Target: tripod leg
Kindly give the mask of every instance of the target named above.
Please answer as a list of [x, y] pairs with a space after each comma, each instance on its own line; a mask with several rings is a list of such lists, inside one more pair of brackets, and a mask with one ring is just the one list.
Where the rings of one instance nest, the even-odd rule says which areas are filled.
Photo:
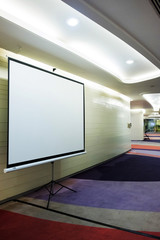
[[52, 180], [50, 184], [50, 189], [48, 189], [49, 194], [48, 199], [47, 206], [47, 210], [49, 208], [49, 204], [52, 196], [54, 195], [53, 190], [54, 192], [53, 187], [54, 183]]
[[[43, 188], [44, 186], [49, 193], [47, 204], [47, 207], [46, 207], [48, 210], [50, 202], [52, 197], [57, 193], [63, 188], [65, 188], [73, 192], [77, 192], [76, 191], [58, 182], [53, 180], [53, 175], [54, 171], [53, 162], [51, 162], [52, 166], [52, 178], [50, 182], [44, 185], [37, 190], [37, 191]], [[56, 184], [60, 186], [60, 187], [59, 189], [54, 191], [54, 185]]]
[[60, 186], [65, 188], [71, 191], [76, 192], [76, 191], [58, 182], [54, 181], [54, 183], [60, 185]]

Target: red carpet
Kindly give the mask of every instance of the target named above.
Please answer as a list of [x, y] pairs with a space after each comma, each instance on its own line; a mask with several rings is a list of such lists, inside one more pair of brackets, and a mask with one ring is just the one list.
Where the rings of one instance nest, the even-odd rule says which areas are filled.
[[[91, 240], [89, 239], [96, 240], [141, 240], [154, 239], [150, 238], [133, 234], [131, 233], [121, 231], [113, 229], [102, 228], [85, 226], [78, 225], [58, 222], [40, 219], [23, 215], [16, 213], [9, 212], [4, 210], [0, 210], [0, 240], [27, 240], [31, 239], [38, 240]], [[160, 233], [148, 233], [156, 235], [160, 237]]]
[[140, 145], [132, 144], [131, 147], [133, 149], [141, 149], [154, 150], [160, 150], [160, 146], [154, 146], [144, 145]]

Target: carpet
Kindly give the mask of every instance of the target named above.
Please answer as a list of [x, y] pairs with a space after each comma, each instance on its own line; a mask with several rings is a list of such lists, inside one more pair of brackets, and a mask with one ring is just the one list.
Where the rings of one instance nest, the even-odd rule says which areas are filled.
[[72, 178], [85, 179], [87, 179], [107, 181], [160, 181], [160, 176], [159, 172], [160, 166], [160, 161], [159, 156], [154, 157], [150, 157], [143, 153], [142, 156], [136, 155], [133, 151], [129, 153], [131, 154], [124, 154], [108, 163], [105, 163], [94, 168], [79, 174], [78, 174]]
[[137, 155], [144, 156], [159, 158], [160, 158], [160, 146], [156, 146], [144, 145], [140, 145], [132, 144], [131, 146], [132, 148], [127, 154]]
[[144, 145], [133, 144], [131, 145], [132, 149], [141, 149], [154, 150], [160, 150], [160, 146], [156, 146]]
[[[87, 179], [81, 179], [71, 178], [63, 182], [65, 185], [70, 187], [77, 191], [76, 193], [66, 190], [68, 189], [63, 189], [55, 195], [54, 194], [53, 198], [50, 200], [59, 203], [68, 204], [76, 206], [82, 206], [86, 207], [103, 209], [104, 213], [106, 209], [129, 210], [139, 211], [156, 212], [160, 212], [160, 191], [156, 191], [160, 188], [160, 182], [129, 182], [121, 181], [123, 182], [117, 181], [103, 181]], [[48, 193], [45, 188], [40, 191], [29, 195], [28, 197], [35, 199], [48, 200]]]
[[[137, 235], [131, 233], [113, 229], [93, 227], [84, 226], [58, 222], [35, 218], [36, 217], [31, 217], [3, 210], [0, 210], [0, 240], [14, 240], [12, 239], [20, 240], [26, 240], [30, 239], [39, 240], [79, 240], [90, 240], [88, 239], [97, 240], [140, 240], [153, 239], [153, 238]], [[157, 240], [160, 233], [156, 233]], [[145, 232], [151, 234], [156, 234], [151, 232]]]
[[[72, 177], [64, 181], [63, 184], [72, 188], [76, 190], [76, 194], [70, 191], [63, 189], [51, 199], [51, 201], [66, 204], [89, 207], [108, 209], [126, 210], [139, 211], [156, 212], [160, 212], [160, 191], [156, 190], [160, 188], [160, 176], [159, 172], [160, 166], [160, 159], [152, 157], [145, 156], [138, 156], [131, 154], [124, 154], [110, 162], [105, 163], [83, 172]], [[48, 197], [46, 189], [44, 187], [41, 191], [30, 194], [28, 197], [45, 200], [47, 201]]]
[[[160, 188], [160, 178], [159, 173], [160, 161], [159, 157], [160, 153], [160, 146], [155, 146], [137, 145], [135, 143], [130, 152], [114, 159], [110, 162], [106, 162], [96, 167], [62, 181], [61, 183], [77, 191], [76, 193], [64, 188], [51, 198], [50, 207], [51, 209], [63, 211], [62, 215], [37, 208], [26, 205], [19, 202], [15, 201], [7, 205], [2, 206], [0, 212], [0, 239], [5, 240], [15, 239], [18, 240], [22, 239], [49, 240], [74, 240], [86, 240], [91, 239], [102, 240], [106, 239], [113, 240], [139, 240], [150, 239], [149, 237], [137, 235], [129, 232], [118, 230], [119, 227], [148, 233], [156, 236], [160, 236], [160, 191], [157, 190]], [[29, 203], [35, 203], [42, 206], [47, 206], [48, 196], [48, 192], [45, 187], [39, 190], [31, 193], [21, 199]], [[105, 223], [105, 229], [102, 225], [79, 220], [80, 217]], [[63, 213], [70, 213], [76, 217], [71, 217], [67, 216]], [[56, 183], [54, 190], [60, 188]], [[113, 226], [118, 226], [118, 229]], [[149, 154], [156, 156], [149, 156]]]
[[154, 133], [147, 133], [147, 135], [149, 138], [150, 139], [146, 138], [145, 137], [147, 136], [144, 136], [144, 141], [150, 142], [148, 141], [153, 142], [160, 142], [160, 133], [156, 133], [152, 132]]

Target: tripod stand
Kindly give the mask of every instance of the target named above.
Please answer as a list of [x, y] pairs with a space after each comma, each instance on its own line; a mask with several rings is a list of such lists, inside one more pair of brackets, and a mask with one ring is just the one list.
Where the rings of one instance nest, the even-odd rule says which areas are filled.
[[[54, 167], [53, 162], [51, 162], [52, 166], [52, 176], [51, 181], [42, 187], [42, 188], [45, 187], [49, 193], [47, 205], [47, 210], [49, 207], [50, 201], [52, 197], [56, 194], [63, 188], [65, 188], [71, 191], [76, 192], [76, 191], [58, 182], [53, 180], [54, 176]], [[54, 186], [56, 185], [58, 185], [61, 187], [57, 190], [54, 190]]]

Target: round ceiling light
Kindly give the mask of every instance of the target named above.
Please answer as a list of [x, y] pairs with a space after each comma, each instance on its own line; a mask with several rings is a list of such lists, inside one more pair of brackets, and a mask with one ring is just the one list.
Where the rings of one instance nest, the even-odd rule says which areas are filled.
[[133, 64], [134, 62], [134, 61], [130, 59], [131, 60], [127, 60], [126, 63], [127, 64]]
[[67, 20], [67, 24], [70, 26], [74, 27], [74, 26], [78, 25], [79, 22], [78, 19], [74, 18], [71, 18]]

